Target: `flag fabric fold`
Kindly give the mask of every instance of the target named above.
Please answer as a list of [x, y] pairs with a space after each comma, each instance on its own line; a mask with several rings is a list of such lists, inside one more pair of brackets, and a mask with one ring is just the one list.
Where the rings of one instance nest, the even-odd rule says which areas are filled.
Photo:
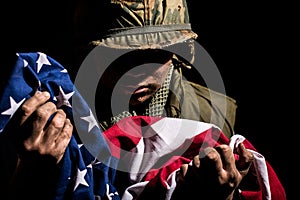
[[[76, 89], [71, 81], [67, 71], [59, 62], [41, 52], [34, 52], [30, 53], [19, 53], [12, 73], [1, 95], [0, 104], [0, 133], [7, 128], [7, 124], [20, 105], [37, 91], [48, 91], [51, 96], [50, 100], [65, 111], [67, 115], [74, 123], [74, 132], [61, 163], [61, 170], [56, 192], [56, 200], [72, 199], [76, 200], [105, 199], [117, 200], [122, 199], [142, 199], [146, 196], [161, 199], [170, 199], [176, 186], [176, 173], [182, 164], [190, 164], [194, 156], [198, 155], [204, 148], [216, 146], [220, 144], [229, 144], [234, 151], [238, 143], [243, 142], [246, 148], [253, 152], [255, 158], [253, 175], [257, 181], [255, 186], [239, 188], [239, 193], [242, 199], [250, 200], [254, 199], [271, 200], [285, 200], [284, 189], [272, 167], [247, 139], [240, 135], [235, 135], [229, 139], [224, 135], [220, 129], [212, 124], [190, 120], [161, 117], [154, 117], [138, 116], [125, 118], [106, 131], [102, 131], [99, 127], [95, 116], [90, 107]], [[126, 182], [119, 182], [125, 180], [118, 177], [119, 173], [126, 177]], [[71, 104], [76, 99], [76, 105]], [[248, 188], [259, 188], [254, 190]]]
[[[123, 199], [143, 199], [143, 197], [148, 197], [145, 199], [171, 199], [172, 194], [176, 186], [175, 176], [182, 164], [191, 164], [193, 157], [207, 147], [214, 147], [223, 144], [229, 145], [233, 151], [237, 148], [238, 144], [242, 142], [248, 150], [252, 152], [254, 156], [254, 166], [249, 173], [249, 176], [255, 177], [256, 182], [246, 183], [239, 190], [240, 199], [286, 200], [284, 188], [270, 164], [265, 159], [245, 137], [237, 134], [228, 139], [222, 132], [220, 128], [212, 124], [192, 120], [162, 117], [133, 116], [125, 118], [106, 131], [104, 132], [113, 155], [119, 158], [123, 166], [118, 166], [119, 170], [125, 170], [130, 180], [130, 185], [124, 190]], [[127, 150], [127, 144], [134, 148]], [[254, 191], [253, 188], [259, 188]]]
[[[118, 194], [111, 181], [114, 181], [114, 166], [118, 162], [110, 156], [110, 150], [103, 137], [101, 129], [96, 125], [95, 119], [88, 106], [76, 89], [73, 84], [66, 69], [58, 62], [51, 57], [41, 52], [30, 52], [28, 53], [17, 53], [17, 59], [11, 75], [1, 95], [0, 104], [0, 134], [5, 129], [7, 124], [20, 105], [37, 91], [48, 91], [51, 95], [50, 100], [66, 112], [68, 118], [74, 120], [74, 115], [78, 116], [80, 123], [76, 123], [76, 127], [61, 163], [61, 170], [59, 180], [57, 184], [56, 199], [78, 199], [93, 200], [98, 197], [102, 199], [120, 199]], [[90, 135], [93, 139], [97, 139], [97, 145], [94, 145], [94, 150], [98, 152], [99, 156], [93, 155], [85, 146], [82, 142], [79, 133], [84, 133]], [[72, 107], [72, 98], [76, 98], [76, 102], [82, 102], [80, 107]], [[102, 160], [97, 160], [100, 155]]]

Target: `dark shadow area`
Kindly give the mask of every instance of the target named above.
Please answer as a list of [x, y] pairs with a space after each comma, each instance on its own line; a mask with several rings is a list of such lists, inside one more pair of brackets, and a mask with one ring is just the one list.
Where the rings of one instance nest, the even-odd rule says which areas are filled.
[[297, 113], [298, 107], [296, 103], [295, 93], [298, 89], [296, 68], [295, 55], [293, 48], [295, 44], [295, 12], [293, 12], [292, 5], [285, 5], [274, 3], [243, 3], [239, 2], [223, 3], [213, 1], [197, 4], [192, 1], [190, 8], [191, 18], [193, 29], [199, 34], [198, 41], [208, 52], [214, 60], [222, 76], [228, 95], [236, 99], [238, 105], [236, 123], [236, 133], [244, 135], [271, 164], [281, 180], [286, 190], [288, 199], [294, 199], [295, 193], [292, 192], [292, 176], [297, 180], [295, 175], [296, 167], [291, 154], [297, 157], [296, 142], [296, 125], [298, 121]]
[[[296, 110], [298, 106], [296, 102], [296, 96], [298, 83], [295, 70], [299, 66], [292, 62], [293, 55], [291, 35], [296, 24], [292, 23], [292, 11], [281, 5], [268, 5], [244, 3], [221, 3], [214, 1], [207, 2], [189, 1], [190, 7], [190, 19], [194, 30], [199, 36], [197, 40], [207, 51], [215, 62], [223, 78], [227, 94], [236, 99], [238, 104], [236, 124], [236, 133], [244, 135], [270, 163], [276, 171], [286, 190], [288, 199], [292, 199], [291, 177], [296, 176], [291, 172], [298, 172], [292, 169], [294, 164], [289, 155], [298, 156], [292, 142], [296, 140], [298, 118]], [[2, 6], [2, 11], [8, 9], [5, 13], [1, 12], [1, 39], [2, 53], [1, 60], [6, 59], [9, 52], [36, 51], [41, 51], [54, 58], [66, 67], [74, 79], [81, 60], [85, 57], [78, 57], [77, 45], [86, 44], [87, 38], [83, 37], [80, 42], [80, 33], [74, 34], [74, 2], [50, 1], [36, 5], [32, 2], [25, 1], [21, 2], [10, 3], [6, 7]], [[0, 68], [9, 70], [9, 66], [6, 64]], [[82, 37], [88, 33], [81, 30]], [[288, 12], [288, 15], [283, 16], [282, 12]]]

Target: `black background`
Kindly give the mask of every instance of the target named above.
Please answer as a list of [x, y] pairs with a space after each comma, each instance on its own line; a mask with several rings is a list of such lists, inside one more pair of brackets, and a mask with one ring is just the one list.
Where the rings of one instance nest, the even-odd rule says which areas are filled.
[[[295, 39], [296, 21], [295, 5], [282, 4], [273, 2], [269, 3], [247, 2], [234, 1], [223, 3], [215, 1], [204, 2], [196, 1], [189, 1], [190, 20], [194, 31], [199, 35], [197, 40], [211, 56], [219, 69], [225, 84], [227, 94], [237, 100], [238, 107], [236, 125], [236, 133], [246, 136], [257, 149], [269, 162], [276, 171], [286, 190], [288, 199], [292, 199], [292, 177], [299, 176], [294, 167], [298, 157], [296, 147], [296, 142], [298, 133], [298, 115], [297, 93], [299, 84], [296, 69], [300, 65], [295, 60], [295, 55], [298, 50]], [[68, 70], [73, 71], [75, 41], [73, 22], [73, 3], [60, 1], [45, 1], [33, 2], [28, 1], [11, 3], [5, 6], [1, 4], [1, 41], [2, 55], [10, 49], [18, 51], [41, 51], [54, 58], [65, 66]]]

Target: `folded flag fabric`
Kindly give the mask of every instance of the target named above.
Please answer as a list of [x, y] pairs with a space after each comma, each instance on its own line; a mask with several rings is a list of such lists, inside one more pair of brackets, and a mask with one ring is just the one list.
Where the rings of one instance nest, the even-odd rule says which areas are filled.
[[[77, 125], [70, 142], [67, 148], [61, 164], [60, 178], [57, 185], [56, 200], [67, 198], [70, 199], [86, 200], [93, 199], [120, 199], [118, 194], [112, 183], [114, 179], [114, 173], [110, 171], [115, 168], [117, 160], [110, 156], [110, 151], [101, 131], [95, 122], [95, 119], [88, 106], [75, 88], [66, 69], [58, 62], [49, 56], [41, 52], [29, 52], [27, 53], [17, 53], [18, 56], [10, 77], [1, 95], [0, 104], [0, 134], [5, 129], [8, 122], [20, 105], [37, 91], [48, 91], [51, 95], [50, 100], [66, 112], [68, 118], [73, 120], [73, 114], [79, 117], [80, 123]], [[93, 146], [94, 151], [101, 155], [101, 162], [91, 153], [87, 150], [78, 137], [78, 132], [85, 133], [94, 138], [90, 141], [97, 141], [97, 145]], [[76, 102], [81, 102], [81, 106], [72, 108], [72, 99], [76, 98]]]
[[[234, 151], [242, 141], [246, 148], [254, 154], [254, 168], [249, 174], [255, 178], [257, 185], [253, 184], [239, 189], [239, 193], [242, 199], [282, 200], [286, 199], [284, 189], [276, 174], [270, 165], [265, 159], [243, 135], [235, 135], [229, 139], [224, 135], [220, 129], [213, 124], [190, 120], [164, 117], [156, 117], [137, 116], [125, 118], [106, 131], [104, 132], [111, 150], [113, 156], [120, 159], [119, 170], [125, 171], [128, 175], [130, 185], [124, 190], [123, 199], [138, 199], [139, 196], [147, 196], [147, 199], [169, 199], [174, 191], [176, 184], [175, 177], [177, 172], [182, 164], [190, 164], [194, 156], [199, 155], [200, 151], [207, 147], [213, 147], [222, 144], [228, 144]], [[260, 188], [255, 190], [249, 188]]]
[[[177, 119], [165, 117], [156, 117], [138, 116], [125, 118], [106, 131], [102, 131], [99, 127], [96, 119], [90, 107], [76, 89], [71, 81], [67, 71], [62, 65], [52, 58], [41, 52], [34, 52], [30, 53], [19, 53], [12, 73], [1, 95], [0, 104], [0, 133], [7, 128], [7, 124], [20, 105], [37, 91], [50, 91], [51, 101], [66, 112], [68, 117], [74, 122], [76, 128], [61, 163], [61, 170], [56, 192], [56, 199], [76, 199], [80, 200], [99, 199], [111, 199], [115, 200], [122, 199], [142, 199], [146, 195], [148, 199], [170, 199], [176, 186], [175, 175], [182, 164], [190, 163], [193, 157], [206, 147], [212, 147], [222, 144], [228, 144], [234, 150], [240, 142], [244, 143], [245, 147], [253, 153], [255, 157], [253, 177], [256, 181], [247, 187], [240, 188], [239, 193], [242, 199], [251, 200], [285, 200], [285, 193], [282, 185], [272, 167], [247, 139], [240, 135], [235, 135], [229, 139], [224, 135], [220, 129], [212, 124], [184, 119]], [[71, 104], [76, 100], [76, 105]]]

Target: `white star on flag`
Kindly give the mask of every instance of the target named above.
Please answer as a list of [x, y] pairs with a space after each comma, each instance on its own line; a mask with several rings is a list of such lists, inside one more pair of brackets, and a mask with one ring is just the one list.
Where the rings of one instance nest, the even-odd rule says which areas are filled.
[[8, 115], [12, 116], [22, 103], [24, 102], [25, 98], [23, 99], [18, 103], [16, 103], [16, 102], [11, 96], [10, 98], [10, 105], [11, 107], [7, 110], [1, 113], [3, 115]]
[[65, 105], [71, 107], [72, 107], [69, 101], [69, 100], [72, 96], [74, 93], [74, 91], [69, 93], [65, 94], [61, 86], [59, 86], [59, 92], [58, 96], [55, 96], [55, 100], [57, 100], [57, 107], [59, 108], [63, 105]]
[[75, 184], [74, 188], [74, 192], [76, 190], [79, 185], [80, 184], [84, 185], [88, 187], [89, 187], [89, 185], [84, 178], [87, 172], [87, 169], [82, 170], [82, 172], [78, 167], [77, 171], [77, 175]]
[[24, 59], [23, 58], [24, 68], [28, 66], [28, 62]]
[[85, 167], [90, 168], [92, 169], [92, 164], [90, 164]]
[[83, 117], [80, 118], [88, 122], [89, 123], [88, 127], [88, 131], [89, 133], [91, 129], [95, 126], [99, 128], [98, 124], [96, 120], [93, 115], [92, 111], [90, 109], [90, 113], [89, 116]]
[[63, 73], [68, 73], [67, 69], [64, 69], [59, 72]]
[[43, 53], [39, 52], [38, 54], [39, 54], [38, 60], [36, 61], [37, 65], [37, 72], [38, 74], [44, 64], [47, 65], [51, 65], [51, 64], [47, 58], [47, 55]]

